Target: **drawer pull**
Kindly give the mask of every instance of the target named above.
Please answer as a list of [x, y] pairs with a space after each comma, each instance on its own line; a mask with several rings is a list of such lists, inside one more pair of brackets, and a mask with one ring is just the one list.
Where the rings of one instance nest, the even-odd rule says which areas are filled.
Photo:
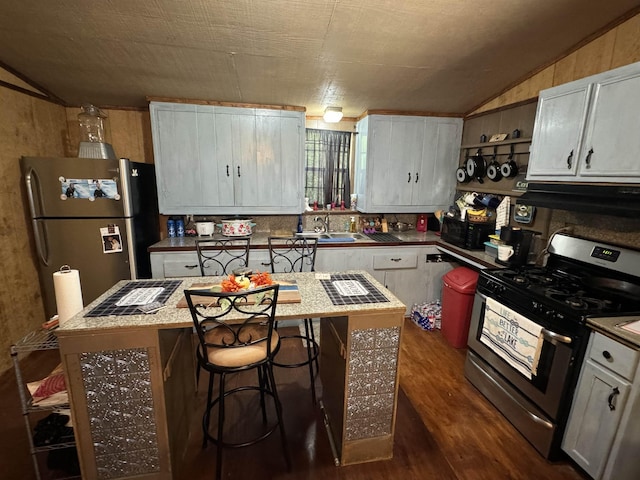
[[185, 265], [185, 268], [190, 269], [198, 268], [200, 266], [196, 264], [197, 265]]
[[608, 351], [604, 350], [602, 353], [603, 357], [607, 360], [611, 360], [612, 359], [612, 355]]
[[398, 257], [394, 258], [390, 258], [390, 260], [394, 262], [398, 262], [402, 261], [402, 258], [401, 257]]
[[615, 410], [615, 406], [612, 402], [615, 397], [620, 394], [618, 387], [614, 387], [611, 394], [609, 395], [608, 400], [608, 405], [610, 410], [613, 411]]

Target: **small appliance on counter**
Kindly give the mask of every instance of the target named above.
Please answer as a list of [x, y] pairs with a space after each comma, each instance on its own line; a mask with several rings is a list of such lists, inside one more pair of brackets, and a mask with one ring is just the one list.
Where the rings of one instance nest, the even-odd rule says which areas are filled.
[[474, 223], [455, 217], [444, 215], [441, 231], [441, 238], [445, 241], [457, 246], [470, 250], [483, 250], [485, 241], [489, 240], [489, 235], [495, 232], [495, 222], [479, 223]]
[[506, 261], [496, 257], [496, 262], [502, 265], [514, 267], [518, 267], [535, 263], [536, 258], [540, 247], [541, 233], [531, 230], [525, 230], [519, 227], [503, 226], [500, 231], [500, 239], [504, 245], [513, 247], [513, 253]]
[[195, 223], [195, 229], [198, 236], [213, 236], [215, 229], [215, 222], [211, 221], [199, 221]]

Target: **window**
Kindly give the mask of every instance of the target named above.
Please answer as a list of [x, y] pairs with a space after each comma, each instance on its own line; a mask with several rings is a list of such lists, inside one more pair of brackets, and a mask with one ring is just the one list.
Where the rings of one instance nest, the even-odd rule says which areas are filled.
[[338, 204], [344, 200], [346, 208], [350, 208], [350, 173], [349, 169], [350, 159], [351, 132], [347, 132], [312, 129], [306, 129], [306, 136], [305, 153], [306, 157], [305, 178], [305, 195], [313, 205], [314, 200], [321, 206], [334, 202]]

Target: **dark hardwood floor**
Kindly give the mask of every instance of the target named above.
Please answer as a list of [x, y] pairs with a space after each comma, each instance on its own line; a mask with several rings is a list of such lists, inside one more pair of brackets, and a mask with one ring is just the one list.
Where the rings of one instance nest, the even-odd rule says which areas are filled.
[[[408, 320], [403, 334], [400, 362], [400, 384], [393, 460], [335, 468], [321, 413], [311, 402], [306, 369], [276, 369], [292, 461], [291, 471], [286, 470], [278, 432], [253, 447], [224, 450], [224, 478], [233, 479], [263, 478], [268, 479], [315, 479], [384, 480], [395, 479], [482, 480], [511, 479], [582, 480], [586, 478], [567, 461], [552, 464], [546, 461], [477, 390], [463, 378], [463, 365], [466, 351], [454, 349], [448, 345], [439, 332], [425, 332]], [[13, 370], [0, 377], [0, 477], [9, 480], [30, 480], [36, 478], [33, 471]], [[215, 469], [215, 446], [210, 444], [205, 450], [201, 448], [202, 437], [199, 425], [206, 386], [202, 383], [198, 399], [199, 405], [185, 462], [180, 478], [197, 480], [213, 478]], [[50, 352], [36, 352], [24, 362], [25, 375], [33, 379], [46, 374], [58, 361]], [[236, 425], [233, 430], [245, 434], [250, 428]], [[300, 352], [288, 349], [282, 355], [295, 355]]]

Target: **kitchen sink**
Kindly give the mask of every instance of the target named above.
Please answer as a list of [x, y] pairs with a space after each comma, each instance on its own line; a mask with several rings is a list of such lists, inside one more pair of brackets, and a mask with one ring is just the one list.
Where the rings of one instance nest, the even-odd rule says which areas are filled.
[[295, 236], [300, 237], [312, 238], [323, 239], [327, 239], [331, 238], [328, 234], [319, 232], [307, 231], [305, 232], [297, 232], [296, 231]]
[[303, 232], [301, 233], [296, 233], [296, 236], [311, 238], [317, 238], [320, 240], [336, 240], [334, 241], [343, 240], [347, 241], [356, 240], [364, 240], [368, 238], [361, 233], [343, 232], [320, 233], [318, 232]]
[[328, 235], [332, 238], [346, 238], [361, 239], [365, 239], [368, 238], [359, 233], [345, 232], [335, 232]]

